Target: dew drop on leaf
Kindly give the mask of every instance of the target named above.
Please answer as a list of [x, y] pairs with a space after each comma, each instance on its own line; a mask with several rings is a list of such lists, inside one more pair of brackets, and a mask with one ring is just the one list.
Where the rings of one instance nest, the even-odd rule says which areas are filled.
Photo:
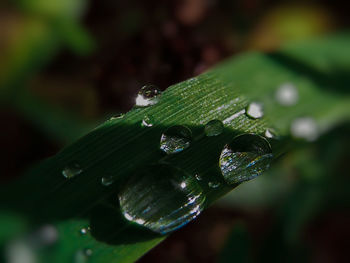
[[224, 127], [223, 123], [219, 120], [210, 120], [205, 126], [204, 131], [207, 137], [208, 136], [215, 136], [220, 135], [223, 131]]
[[205, 196], [200, 186], [194, 177], [175, 167], [165, 164], [156, 164], [139, 169], [126, 183], [120, 192], [118, 197], [121, 209], [123, 214], [126, 219], [161, 234], [165, 234], [175, 230], [183, 226], [198, 216], [202, 210], [205, 200]]
[[318, 129], [315, 120], [309, 117], [301, 117], [303, 118], [298, 118], [293, 121], [291, 125], [291, 134], [296, 138], [300, 138], [304, 139], [308, 141], [313, 141], [317, 139], [318, 137]]
[[90, 231], [90, 227], [84, 227], [80, 229], [80, 233], [81, 235], [85, 235], [89, 233]]
[[275, 130], [271, 128], [269, 128], [265, 130], [264, 136], [267, 138], [271, 139], [275, 138], [274, 139], [278, 138], [278, 137]]
[[117, 115], [110, 118], [109, 121], [117, 120], [118, 119], [122, 119], [124, 116], [125, 115], [121, 113]]
[[78, 163], [71, 163], [65, 167], [62, 171], [62, 174], [65, 178], [70, 179], [78, 175], [83, 171], [81, 167]]
[[160, 144], [160, 149], [166, 153], [168, 154], [172, 154], [180, 152], [189, 147], [192, 140], [192, 133], [190, 129], [184, 126], [178, 125], [169, 128], [161, 135]]
[[156, 104], [159, 100], [161, 93], [161, 91], [154, 85], [144, 85], [140, 90], [136, 98], [136, 106], [141, 107], [145, 107], [150, 106]]
[[295, 105], [298, 101], [299, 98], [298, 91], [295, 85], [291, 83], [283, 83], [277, 90], [275, 94], [275, 98], [280, 105], [285, 106], [290, 106]]
[[153, 125], [153, 121], [149, 116], [145, 116], [142, 121], [141, 124], [142, 127], [152, 127]]
[[220, 169], [225, 181], [230, 184], [240, 183], [244, 181], [250, 180], [258, 176], [269, 168], [270, 162], [272, 158], [272, 152], [270, 144], [264, 137], [253, 134], [243, 134], [235, 137], [231, 143], [224, 146], [220, 156], [219, 163]]
[[247, 106], [246, 111], [245, 110], [247, 116], [251, 118], [256, 119], [262, 118], [264, 114], [263, 111], [263, 107], [261, 103], [256, 102], [252, 102]]
[[104, 186], [108, 186], [112, 184], [113, 184], [114, 180], [113, 181], [113, 176], [105, 176], [101, 178], [101, 184]]

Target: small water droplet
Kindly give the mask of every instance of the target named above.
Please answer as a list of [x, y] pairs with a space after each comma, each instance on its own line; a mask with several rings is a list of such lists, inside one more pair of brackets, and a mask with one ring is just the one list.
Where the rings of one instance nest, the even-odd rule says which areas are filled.
[[199, 174], [195, 174], [195, 176], [196, 180], [201, 181], [202, 179], [202, 178]]
[[274, 129], [269, 128], [265, 130], [265, 137], [270, 139], [275, 138], [276, 140], [277, 136], [276, 133]]
[[156, 104], [159, 100], [161, 93], [161, 91], [154, 85], [146, 85], [142, 87], [138, 94], [136, 98], [136, 106], [141, 107], [145, 107]]
[[65, 178], [70, 179], [78, 175], [83, 171], [79, 164], [77, 163], [71, 163], [65, 167], [62, 171], [62, 174]]
[[145, 116], [142, 121], [141, 124], [142, 127], [152, 127], [153, 125], [153, 121], [149, 116]]
[[276, 92], [275, 97], [279, 104], [283, 105], [284, 106], [291, 106], [296, 104], [299, 98], [298, 91], [294, 84], [290, 83], [285, 83], [281, 85]]
[[231, 143], [225, 146], [220, 155], [219, 164], [223, 177], [228, 184], [240, 183], [244, 181], [250, 180], [258, 176], [267, 169], [268, 169], [272, 158], [272, 153], [270, 144], [264, 137], [252, 134], [243, 134], [235, 137]]
[[162, 135], [160, 141], [160, 149], [166, 153], [171, 154], [180, 152], [189, 147], [192, 139], [192, 133], [190, 129], [184, 126], [178, 125], [168, 128]]
[[81, 235], [85, 235], [89, 233], [90, 231], [90, 227], [88, 226], [89, 227], [85, 227], [80, 229], [80, 233]]
[[117, 115], [110, 118], [109, 121], [117, 120], [118, 119], [122, 119], [124, 116], [125, 115], [121, 113]]
[[205, 201], [205, 197], [200, 186], [194, 177], [187, 174], [183, 171], [167, 164], [158, 164], [139, 169], [137, 173], [133, 175], [125, 185], [118, 197], [123, 215], [128, 220], [148, 228], [158, 233], [165, 234], [175, 230], [183, 226], [198, 216], [202, 210]]
[[215, 188], [214, 189], [219, 187], [221, 185], [220, 182], [216, 181], [211, 181], [207, 183], [209, 184], [207, 185], [211, 188]]
[[101, 178], [101, 184], [104, 186], [108, 186], [112, 184], [113, 184], [114, 181], [113, 176], [105, 176]]
[[316, 122], [312, 118], [308, 117], [302, 117], [304, 118], [299, 118], [294, 120], [291, 125], [291, 134], [296, 138], [300, 138], [304, 139], [308, 141], [313, 141], [317, 139], [318, 137], [318, 130]]
[[219, 120], [210, 120], [205, 126], [204, 131], [207, 137], [208, 136], [215, 136], [220, 135], [223, 131], [224, 127], [223, 123]]
[[262, 118], [264, 114], [263, 111], [263, 107], [261, 103], [255, 102], [253, 102], [249, 104], [246, 109], [246, 115], [251, 118], [256, 119]]

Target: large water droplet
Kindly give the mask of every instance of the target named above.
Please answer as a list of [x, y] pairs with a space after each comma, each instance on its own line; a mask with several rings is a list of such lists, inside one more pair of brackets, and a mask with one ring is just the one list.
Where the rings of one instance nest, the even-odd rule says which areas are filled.
[[62, 174], [65, 178], [70, 179], [78, 175], [83, 171], [79, 164], [77, 163], [71, 163], [65, 167], [62, 171]]
[[204, 131], [207, 137], [208, 136], [216, 136], [222, 133], [224, 128], [224, 127], [223, 123], [219, 120], [210, 120], [205, 126]]
[[142, 121], [141, 124], [142, 127], [152, 127], [153, 125], [153, 121], [149, 116], [145, 116]]
[[253, 102], [249, 104], [246, 109], [246, 115], [251, 118], [256, 119], [262, 118], [264, 114], [263, 111], [263, 107], [261, 103], [255, 102]]
[[168, 128], [162, 135], [160, 141], [160, 149], [166, 153], [169, 154], [177, 153], [182, 151], [188, 147], [189, 147], [192, 139], [192, 133], [190, 129], [184, 126], [178, 125]]
[[142, 87], [138, 94], [136, 98], [136, 106], [141, 107], [145, 107], [156, 104], [159, 100], [161, 93], [161, 91], [156, 86], [152, 85], [146, 85]]
[[104, 186], [108, 186], [112, 184], [113, 184], [114, 181], [113, 176], [105, 176], [101, 178], [101, 184]]
[[165, 234], [175, 230], [181, 227], [198, 216], [202, 210], [205, 200], [202, 189], [194, 177], [187, 174], [181, 170], [166, 164], [159, 164], [145, 167], [132, 176], [119, 194], [119, 200], [122, 212], [126, 219], [148, 228], [158, 233]]
[[291, 125], [291, 134], [296, 138], [300, 138], [304, 139], [308, 141], [313, 141], [317, 139], [318, 137], [318, 131], [316, 122], [312, 118], [306, 117], [302, 117], [304, 118], [299, 118], [294, 120]]
[[261, 136], [252, 134], [246, 134], [235, 137], [230, 144], [225, 146], [220, 155], [219, 164], [223, 177], [228, 184], [234, 184], [253, 179], [258, 176], [268, 168], [272, 157], [271, 147], [268, 141]]
[[291, 106], [296, 104], [298, 100], [299, 97], [297, 88], [291, 83], [285, 83], [281, 85], [276, 92], [275, 97], [279, 104], [283, 105], [284, 106]]

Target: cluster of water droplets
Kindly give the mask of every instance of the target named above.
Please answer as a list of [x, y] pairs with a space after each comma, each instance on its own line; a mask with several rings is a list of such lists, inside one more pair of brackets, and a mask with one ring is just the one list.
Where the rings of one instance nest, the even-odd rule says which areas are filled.
[[[155, 232], [165, 234], [175, 230], [197, 217], [203, 209], [207, 198], [201, 185], [203, 178], [200, 174], [192, 175], [188, 174], [182, 170], [167, 164], [161, 163], [141, 168], [128, 180], [118, 194], [118, 200], [125, 219], [146, 227]], [[229, 144], [224, 146], [219, 159], [219, 165], [223, 179], [228, 184], [235, 184], [252, 179], [267, 169], [272, 157], [271, 148], [267, 140], [259, 135], [245, 134], [237, 137]], [[161, 151], [169, 155], [179, 153], [190, 147], [193, 139], [192, 132], [187, 126], [176, 125], [167, 129], [161, 134], [159, 147]], [[146, 107], [156, 104], [159, 100], [161, 93], [157, 87], [152, 85], [142, 87], [136, 98], [136, 107]], [[215, 119], [208, 122], [204, 127], [203, 132], [206, 137], [220, 136], [224, 130], [224, 122]], [[250, 118], [255, 120], [264, 116], [262, 104], [258, 102], [251, 102], [243, 112]], [[72, 163], [63, 169], [62, 173], [65, 178], [70, 179], [83, 172], [78, 163]], [[216, 178], [204, 182], [210, 189], [217, 189], [223, 184]], [[151, 116], [145, 115], [141, 122], [141, 127], [147, 128], [153, 126], [154, 122]], [[100, 183], [104, 186], [110, 186], [114, 181], [112, 176], [103, 176]], [[91, 255], [92, 250], [82, 250], [77, 252], [77, 257], [83, 260]], [[276, 135], [272, 129], [267, 129], [264, 135], [268, 138], [272, 138]], [[80, 235], [86, 235], [91, 231], [87, 226], [80, 230]]]

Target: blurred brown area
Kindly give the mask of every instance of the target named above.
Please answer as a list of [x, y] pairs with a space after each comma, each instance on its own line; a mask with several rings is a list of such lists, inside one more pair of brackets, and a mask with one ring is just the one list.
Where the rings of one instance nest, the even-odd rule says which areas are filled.
[[[260, 0], [234, 1], [230, 0], [134, 1], [90, 0], [86, 12], [82, 18], [83, 24], [96, 42], [96, 48], [93, 53], [87, 56], [78, 56], [66, 48], [60, 51], [44, 69], [30, 79], [27, 89], [36, 96], [49, 103], [73, 113], [84, 119], [98, 120], [111, 113], [126, 112], [133, 106], [135, 96], [141, 86], [148, 83], [155, 84], [162, 89], [203, 72], [227, 57], [249, 50], [271, 51], [288, 42], [348, 28], [349, 24], [348, 13], [350, 9], [348, 1], [286, 1]], [[142, 258], [139, 262], [217, 262], [221, 251], [237, 221], [244, 222], [252, 239], [254, 251], [259, 250], [264, 236], [273, 224], [274, 211], [264, 210], [245, 211], [228, 207], [215, 207], [204, 212], [199, 219], [174, 234]], [[8, 108], [0, 107], [0, 115], [3, 123], [0, 141], [2, 152], [1, 179], [8, 180], [20, 174], [32, 164], [55, 153], [62, 147], [62, 143], [53, 140], [30, 122]], [[304, 235], [310, 251], [310, 262], [347, 262], [347, 256], [345, 242], [350, 234], [348, 224], [349, 214], [342, 211], [321, 215], [314, 222], [307, 224]], [[0, 51], [6, 51], [22, 34], [22, 30], [27, 18], [9, 4], [2, 3], [0, 14]], [[7, 69], [0, 63], [0, 78]], [[0, 52], [1, 61], [5, 60], [6, 52]]]

